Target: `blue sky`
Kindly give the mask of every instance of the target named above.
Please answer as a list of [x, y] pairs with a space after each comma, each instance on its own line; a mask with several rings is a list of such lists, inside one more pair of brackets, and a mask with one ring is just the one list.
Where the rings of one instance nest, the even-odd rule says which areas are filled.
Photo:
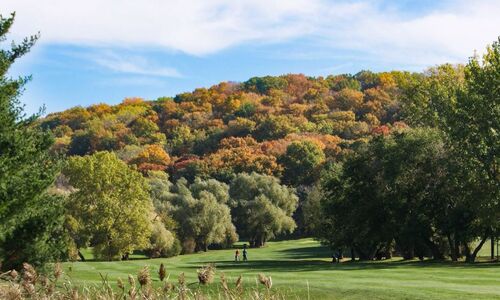
[[35, 112], [44, 104], [48, 113], [79, 105], [85, 106], [100, 102], [114, 104], [126, 97], [136, 96], [151, 99], [209, 86], [222, 81], [243, 81], [253, 76], [301, 73], [313, 76], [344, 73], [355, 73], [364, 69], [379, 71], [398, 69], [419, 71], [436, 64], [448, 62], [457, 63], [464, 62], [476, 50], [480, 51], [500, 35], [500, 1], [492, 0], [399, 1], [379, 0], [336, 1], [318, 0], [189, 0], [177, 1], [155, 0], [138, 1], [122, 0], [90, 0], [84, 1], [44, 0], [4, 0], [0, 12], [4, 16], [13, 11], [17, 11], [17, 20], [9, 38], [17, 40], [31, 33], [41, 31], [41, 40], [30, 54], [18, 61], [11, 71], [12, 76], [31, 74], [33, 78], [21, 99], [29, 113]]

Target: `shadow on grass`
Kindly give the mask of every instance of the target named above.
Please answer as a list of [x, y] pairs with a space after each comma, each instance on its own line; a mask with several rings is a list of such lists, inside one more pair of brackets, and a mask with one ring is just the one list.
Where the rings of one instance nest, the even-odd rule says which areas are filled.
[[310, 247], [296, 248], [280, 250], [280, 252], [285, 254], [292, 259], [314, 259], [331, 258], [333, 252], [326, 246]]
[[[463, 262], [456, 263], [449, 261], [408, 261], [404, 260], [394, 261], [357, 261], [353, 262], [349, 261], [340, 263], [333, 263], [322, 260], [258, 260], [245, 262], [223, 261], [207, 261], [199, 261], [200, 265], [214, 263], [218, 269], [222, 270], [241, 269], [247, 269], [252, 271], [265, 272], [305, 272], [331, 270], [345, 271], [352, 270], [365, 270], [388, 269], [395, 269], [404, 267], [421, 268], [441, 268], [445, 267], [458, 268], [500, 268], [500, 263], [488, 263], [484, 262], [472, 264], [463, 263]], [[188, 268], [199, 268], [200, 266], [189, 266]]]

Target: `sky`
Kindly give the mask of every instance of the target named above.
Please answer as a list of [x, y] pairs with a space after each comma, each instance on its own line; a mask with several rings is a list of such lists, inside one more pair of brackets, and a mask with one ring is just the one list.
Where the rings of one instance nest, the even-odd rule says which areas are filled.
[[169, 96], [226, 81], [244, 81], [254, 76], [300, 73], [311, 76], [323, 76], [331, 74], [356, 73], [361, 70], [384, 71], [397, 70], [422, 71], [431, 66], [443, 63], [465, 63], [476, 50], [479, 54], [500, 35], [500, 0], [233, 0], [43, 0], [1, 0], [0, 13], [5, 17], [15, 10], [16, 20], [3, 48], [12, 40], [18, 41], [24, 37], [40, 32], [40, 40], [30, 53], [16, 62], [10, 71], [11, 76], [33, 75], [21, 99], [28, 114], [35, 113], [44, 105], [46, 113], [64, 110], [77, 105], [86, 106], [97, 103], [117, 104], [127, 97], [141, 97], [147, 99]]

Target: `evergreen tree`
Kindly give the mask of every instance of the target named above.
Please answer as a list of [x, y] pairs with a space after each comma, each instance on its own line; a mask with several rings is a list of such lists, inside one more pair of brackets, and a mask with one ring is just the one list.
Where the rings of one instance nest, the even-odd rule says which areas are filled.
[[[0, 51], [0, 258], [3, 262], [3, 269], [18, 268], [24, 261], [37, 265], [41, 265], [47, 261], [58, 259], [66, 251], [61, 239], [62, 221], [62, 202], [60, 198], [48, 194], [47, 189], [53, 182], [58, 171], [58, 165], [49, 154], [49, 150], [53, 143], [53, 138], [49, 133], [40, 129], [35, 125], [38, 115], [26, 118], [19, 100], [25, 84], [29, 81], [30, 77], [12, 79], [7, 74], [10, 67], [16, 60], [28, 52], [37, 40], [39, 36], [32, 36], [25, 39], [19, 44], [12, 43], [11, 48], [3, 47]], [[5, 18], [0, 15], [0, 42], [5, 42], [7, 34], [13, 23], [15, 15]]]

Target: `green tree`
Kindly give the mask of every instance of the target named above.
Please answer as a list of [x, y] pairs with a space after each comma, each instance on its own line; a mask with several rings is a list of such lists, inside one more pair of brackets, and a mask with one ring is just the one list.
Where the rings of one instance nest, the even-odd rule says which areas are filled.
[[150, 246], [146, 249], [146, 253], [149, 257], [153, 258], [164, 257], [169, 257], [177, 255], [180, 253], [180, 245], [174, 234], [170, 231], [166, 229], [162, 222], [157, 221], [153, 223], [152, 230], [150, 238]]
[[426, 129], [396, 131], [388, 136], [380, 135], [359, 146], [356, 152], [349, 156], [343, 164], [331, 167], [323, 180], [323, 189], [326, 193], [325, 199], [321, 202], [323, 209], [323, 228], [318, 231], [323, 239], [336, 247], [353, 247], [361, 259], [371, 259], [375, 257], [390, 256], [393, 240], [398, 250], [405, 258], [412, 258], [416, 255], [422, 257], [427, 255], [436, 258], [443, 258], [444, 250], [441, 246], [443, 239], [441, 221], [446, 218], [442, 213], [451, 208], [450, 201], [451, 183], [448, 179], [451, 173], [448, 164], [449, 155], [439, 131]]
[[230, 245], [237, 241], [237, 237], [235, 228], [231, 221], [231, 217], [230, 210], [227, 204], [228, 198], [228, 185], [213, 179], [205, 180], [197, 178], [190, 186], [186, 180], [181, 178], [177, 182], [173, 188], [170, 203], [174, 206], [173, 213], [174, 218], [179, 225], [178, 230], [179, 236], [183, 242], [184, 246], [184, 252], [201, 251], [199, 250], [207, 251], [209, 246], [213, 244], [224, 246]]
[[[458, 243], [464, 246], [467, 261], [473, 262], [477, 254], [488, 237], [498, 236], [500, 225], [500, 178], [499, 167], [500, 97], [499, 85], [500, 79], [500, 39], [488, 48], [481, 61], [478, 56], [472, 57], [466, 66], [443, 65], [429, 70], [426, 75], [404, 89], [403, 112], [412, 123], [434, 126], [446, 133], [447, 146], [461, 166], [455, 173], [460, 183], [457, 187], [460, 191], [460, 202], [466, 207], [475, 209], [474, 215], [468, 214], [467, 220], [474, 220], [466, 234], [457, 235]], [[473, 246], [478, 237], [480, 242]]]
[[104, 152], [98, 152], [93, 155], [81, 157], [71, 157], [63, 172], [69, 178], [69, 184], [76, 189], [69, 197], [68, 206], [68, 216], [78, 225], [72, 227], [78, 229], [74, 236], [87, 237], [75, 241], [78, 248], [88, 246], [90, 242], [94, 247], [94, 252], [97, 257], [109, 260], [116, 259], [121, 257], [126, 258], [129, 253], [136, 249], [144, 249], [148, 245], [151, 229], [151, 221], [150, 214], [152, 210], [151, 200], [148, 193], [148, 186], [143, 176], [138, 172], [128, 167], [125, 163], [118, 159], [114, 153]]
[[298, 132], [298, 128], [295, 127], [287, 116], [283, 115], [272, 115], [267, 117], [259, 124], [255, 130], [254, 135], [256, 139], [261, 140], [270, 140], [283, 138], [290, 133]]
[[307, 185], [312, 183], [317, 180], [321, 165], [325, 160], [325, 155], [320, 146], [310, 141], [295, 141], [288, 146], [285, 154], [281, 157], [279, 162], [283, 165], [284, 169], [283, 177], [285, 182], [294, 185], [304, 184]]
[[[28, 52], [35, 43], [39, 36], [32, 36], [25, 39], [19, 44], [13, 43], [11, 47], [0, 47], [0, 258], [3, 262], [3, 268], [17, 268], [24, 262], [41, 265], [48, 261], [59, 259], [66, 251], [66, 247], [63, 242], [61, 211], [62, 207], [62, 199], [48, 194], [47, 189], [54, 181], [59, 168], [58, 163], [48, 154], [53, 142], [53, 138], [49, 133], [38, 128], [36, 123], [38, 115], [26, 118], [18, 99], [22, 92], [25, 84], [29, 81], [29, 77], [14, 79], [8, 77], [7, 73], [12, 64], [19, 58]], [[14, 14], [6, 18], [0, 15], [0, 42], [5, 42], [7, 34], [14, 21]]]
[[486, 239], [490, 236], [493, 241], [496, 236], [500, 236], [500, 85], [500, 38], [488, 48], [481, 62], [478, 57], [473, 57], [465, 68], [465, 87], [459, 90], [452, 109], [445, 114], [443, 128], [448, 134], [454, 145], [455, 149], [460, 149], [461, 154], [468, 162], [467, 167], [473, 170], [477, 175], [475, 184], [479, 187], [473, 201], [481, 208], [479, 219], [481, 223], [478, 234], [480, 242], [476, 247], [472, 246], [472, 241], [465, 241], [465, 252], [467, 261], [473, 262]]
[[322, 201], [325, 197], [325, 193], [322, 189], [321, 184], [316, 184], [307, 191], [306, 198], [302, 205], [302, 211], [304, 223], [305, 231], [311, 235], [315, 235], [321, 229], [324, 218], [322, 217], [323, 213], [322, 207], [321, 205]]
[[232, 199], [233, 213], [233, 219], [239, 233], [246, 238], [248, 238], [251, 246], [256, 247], [264, 246], [265, 242], [279, 234], [284, 233], [290, 233], [295, 229], [296, 225], [292, 215], [297, 208], [298, 202], [298, 198], [295, 194], [295, 190], [284, 185], [281, 185], [278, 179], [272, 176], [261, 175], [256, 173], [242, 173], [237, 175], [231, 183], [230, 190], [230, 195]]
[[282, 90], [288, 85], [287, 80], [281, 77], [265, 76], [263, 77], [253, 77], [243, 83], [243, 87], [248, 91], [262, 94], [266, 94], [273, 89]]

